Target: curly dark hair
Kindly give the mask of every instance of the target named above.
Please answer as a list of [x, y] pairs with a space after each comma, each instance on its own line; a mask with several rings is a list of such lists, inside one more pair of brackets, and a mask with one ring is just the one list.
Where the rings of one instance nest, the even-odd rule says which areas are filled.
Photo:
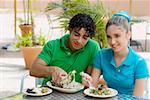
[[71, 31], [71, 30], [76, 29], [81, 30], [79, 29], [84, 28], [90, 37], [94, 36], [95, 35], [95, 31], [96, 27], [95, 23], [91, 17], [90, 16], [90, 15], [82, 13], [82, 15], [80, 12], [78, 15], [77, 13], [74, 17], [73, 15], [73, 18], [70, 20], [68, 29]]

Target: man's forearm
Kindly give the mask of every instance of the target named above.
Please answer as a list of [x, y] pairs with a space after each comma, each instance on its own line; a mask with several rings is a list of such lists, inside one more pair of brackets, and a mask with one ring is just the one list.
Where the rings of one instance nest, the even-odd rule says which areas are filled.
[[32, 66], [30, 70], [30, 74], [31, 76], [40, 77], [45, 77], [53, 75], [52, 74], [52, 72], [56, 71], [55, 70], [55, 66], [49, 66], [42, 64], [43, 63], [36, 61], [38, 62], [35, 61]]

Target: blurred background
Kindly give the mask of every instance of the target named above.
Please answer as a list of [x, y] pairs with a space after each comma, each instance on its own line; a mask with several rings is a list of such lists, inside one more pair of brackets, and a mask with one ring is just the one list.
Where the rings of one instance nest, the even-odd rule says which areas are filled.
[[[142, 45], [143, 49], [149, 51], [149, 47], [146, 42], [149, 42], [149, 37], [147, 33], [150, 33], [150, 0], [89, 0], [91, 4], [92, 3], [96, 3], [100, 1], [102, 1], [103, 5], [108, 12], [114, 13], [118, 11], [123, 10], [128, 11], [131, 16], [135, 19], [136, 19], [137, 23], [134, 23], [132, 26], [132, 35], [133, 33], [132, 39], [140, 41]], [[0, 0], [0, 42], [9, 41], [14, 41], [16, 36], [16, 34], [20, 34], [20, 30], [18, 26], [19, 23], [17, 19], [19, 18], [23, 18], [24, 17], [23, 12], [23, 1], [25, 0]], [[57, 21], [49, 23], [46, 13], [44, 11], [48, 4], [48, 3], [53, 2], [63, 2], [63, 0], [31, 0], [32, 2], [33, 17], [35, 26], [34, 31], [35, 29], [35, 34], [37, 34], [41, 32], [45, 34], [50, 38], [48, 39], [54, 39], [62, 36], [63, 34], [63, 29], [60, 29], [59, 26], [59, 21]], [[50, 20], [54, 19], [58, 15], [62, 13], [64, 11], [61, 9], [55, 9], [49, 13], [49, 16]], [[16, 18], [16, 24], [18, 25], [15, 25], [15, 16]], [[27, 0], [24, 1], [27, 2]]]

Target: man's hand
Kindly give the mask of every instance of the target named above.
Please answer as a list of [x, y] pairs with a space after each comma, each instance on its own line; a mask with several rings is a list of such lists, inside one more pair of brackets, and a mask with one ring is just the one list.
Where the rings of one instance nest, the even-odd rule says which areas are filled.
[[58, 67], [55, 67], [55, 71], [53, 72], [52, 73], [52, 80], [54, 83], [59, 85], [61, 80], [68, 75], [67, 74], [63, 69], [62, 69]]

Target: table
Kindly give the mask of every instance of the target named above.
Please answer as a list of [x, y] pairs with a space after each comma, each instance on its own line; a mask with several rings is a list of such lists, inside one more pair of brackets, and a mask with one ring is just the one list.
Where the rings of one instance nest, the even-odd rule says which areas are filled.
[[[46, 96], [37, 97], [29, 96], [25, 95], [21, 93], [16, 94], [16, 95], [5, 98], [3, 99], [6, 100], [97, 100], [101, 98], [94, 98], [87, 96], [86, 97], [83, 93], [83, 91], [77, 93], [71, 94], [70, 94], [59, 92], [55, 90], [52, 90], [54, 91], [50, 94]], [[143, 100], [143, 98], [139, 98], [128, 95], [123, 94], [119, 94], [116, 96], [111, 98], [107, 98], [104, 100]], [[102, 97], [101, 99], [103, 99]]]
[[[14, 95], [13, 93], [13, 96], [10, 96], [4, 99], [5, 100], [92, 100], [90, 99], [94, 100], [98, 100], [96, 98], [86, 97], [88, 96], [83, 96], [83, 95], [82, 91], [74, 94], [68, 94], [62, 93], [55, 91], [53, 91], [53, 93], [49, 95], [41, 97], [33, 97], [24, 95], [21, 93], [17, 93]], [[137, 97], [132, 97], [128, 95], [119, 95], [117, 96], [112, 98], [108, 98], [104, 100], [134, 100], [134, 99], [132, 99]], [[138, 52], [141, 56], [145, 58], [149, 63], [150, 65], [150, 52]], [[7, 92], [8, 94], [11, 92]], [[141, 99], [137, 99], [139, 100], [141, 100]], [[150, 88], [148, 88], [149, 89], [150, 91]], [[150, 100], [150, 95], [149, 98]], [[146, 100], [148, 100], [147, 98]], [[149, 67], [150, 69], [150, 66]], [[135, 99], [136, 100], [138, 100], [136, 99]]]

